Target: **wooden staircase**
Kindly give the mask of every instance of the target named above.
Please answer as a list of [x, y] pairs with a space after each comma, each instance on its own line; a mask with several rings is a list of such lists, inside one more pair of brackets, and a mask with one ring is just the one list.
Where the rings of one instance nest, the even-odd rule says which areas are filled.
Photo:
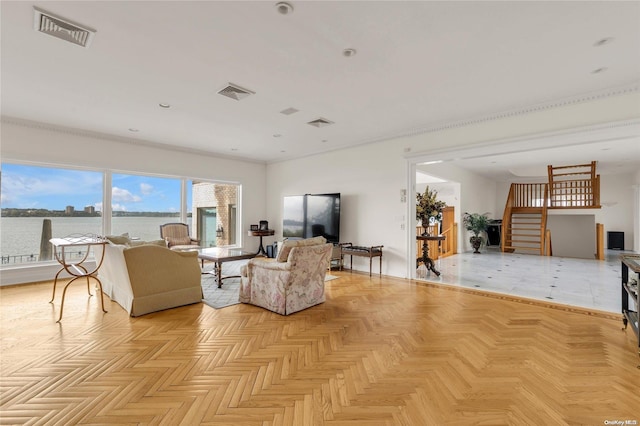
[[534, 251], [545, 256], [546, 239], [545, 239], [547, 219], [548, 189], [548, 184], [512, 184], [503, 217], [501, 239], [502, 252], [527, 251]]
[[[522, 184], [512, 183], [503, 216], [501, 238], [501, 248], [503, 252], [526, 251], [537, 251], [541, 255], [552, 255], [550, 232], [546, 229], [547, 225], [547, 209], [573, 209], [600, 208], [600, 177], [596, 173], [596, 161], [587, 164], [564, 166], [548, 166], [548, 183], [530, 183]], [[597, 246], [600, 248], [602, 239], [600, 235]]]

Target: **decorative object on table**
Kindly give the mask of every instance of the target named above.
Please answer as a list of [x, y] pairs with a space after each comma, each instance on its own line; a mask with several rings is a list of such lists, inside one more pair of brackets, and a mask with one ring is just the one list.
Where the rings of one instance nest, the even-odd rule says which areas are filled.
[[473, 233], [469, 240], [471, 244], [474, 249], [474, 253], [480, 253], [479, 249], [483, 242], [483, 238], [480, 233], [486, 232], [489, 225], [488, 213], [481, 214], [477, 213], [472, 213], [464, 212], [463, 222], [465, 229]]
[[260, 220], [259, 225], [259, 230], [263, 230], [264, 231], [269, 230], [268, 221], [264, 220]]
[[419, 220], [425, 230], [423, 234], [425, 236], [429, 235], [427, 230], [428, 228], [432, 217], [436, 221], [440, 221], [442, 217], [442, 210], [446, 207], [446, 203], [440, 200], [437, 200], [437, 190], [431, 190], [428, 185], [425, 189], [424, 193], [416, 193], [416, 220]]
[[255, 224], [251, 225], [250, 224], [250, 229], [251, 231], [255, 231], [259, 230], [259, 225]]

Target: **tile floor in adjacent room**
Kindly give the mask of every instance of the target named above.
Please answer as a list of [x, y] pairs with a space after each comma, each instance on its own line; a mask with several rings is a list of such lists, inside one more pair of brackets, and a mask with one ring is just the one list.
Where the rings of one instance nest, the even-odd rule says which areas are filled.
[[429, 281], [448, 284], [546, 301], [616, 313], [621, 313], [621, 268], [620, 255], [633, 253], [607, 249], [604, 261], [524, 254], [502, 253], [493, 248], [485, 248], [480, 255], [467, 252], [434, 261], [437, 269], [442, 273], [438, 278], [430, 271], [425, 278]]

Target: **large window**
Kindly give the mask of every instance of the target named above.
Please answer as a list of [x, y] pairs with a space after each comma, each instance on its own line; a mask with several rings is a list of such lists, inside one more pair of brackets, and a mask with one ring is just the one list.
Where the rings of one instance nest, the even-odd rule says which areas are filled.
[[[112, 179], [111, 208], [112, 212], [111, 229], [111, 234], [115, 235], [128, 234], [132, 237], [147, 241], [160, 239], [160, 225], [171, 222], [183, 222], [181, 215], [181, 180], [177, 179], [137, 175], [113, 174]], [[191, 231], [191, 214], [185, 220]], [[187, 191], [191, 193], [191, 185], [186, 185]]]
[[[188, 223], [192, 237], [201, 238], [203, 246], [236, 245], [237, 206], [240, 186], [235, 184], [220, 184], [186, 179], [85, 170], [81, 170], [3, 163], [1, 184], [0, 255], [3, 266], [51, 260], [50, 250], [41, 250], [41, 246], [48, 247], [49, 238], [80, 234], [115, 235], [128, 234], [132, 237], [147, 241], [160, 239], [160, 225], [171, 222]], [[111, 192], [103, 194], [104, 182], [111, 183]]]
[[[3, 265], [51, 260], [48, 240], [53, 237], [63, 237], [74, 233], [89, 234], [100, 234], [102, 230], [102, 220], [100, 210], [103, 198], [103, 173], [99, 172], [42, 167], [2, 163], [0, 236], [0, 254]], [[41, 245], [43, 252], [41, 256]]]

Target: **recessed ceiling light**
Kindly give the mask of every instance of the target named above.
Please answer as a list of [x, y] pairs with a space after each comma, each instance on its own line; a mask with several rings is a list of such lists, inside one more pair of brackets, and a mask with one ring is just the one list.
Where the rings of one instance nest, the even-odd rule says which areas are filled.
[[591, 72], [593, 74], [597, 74], [605, 72], [608, 68], [604, 67], [603, 67], [596, 69]]
[[614, 38], [612, 37], [608, 37], [599, 40], [595, 42], [593, 46], [595, 47], [599, 47], [610, 43], [613, 42]]
[[159, 106], [162, 108], [170, 108], [171, 106], [170, 104], [166, 103], [159, 103]]
[[273, 137], [275, 138], [279, 138], [283, 136], [280, 134], [274, 134]]
[[327, 139], [324, 139], [320, 142], [325, 143], [327, 142]]
[[355, 56], [357, 52], [355, 49], [351, 48], [347, 48], [343, 50], [342, 54], [346, 57], [350, 57]]
[[283, 153], [287, 152], [284, 150], [279, 151], [282, 153]]
[[293, 12], [293, 6], [290, 4], [286, 2], [279, 2], [277, 3], [276, 4], [276, 8], [278, 12], [279, 13], [285, 15], [289, 14]]
[[131, 132], [135, 132], [133, 133], [139, 132], [139, 129], [135, 128], [130, 128], [128, 130]]
[[231, 151], [238, 151], [238, 149], [236, 148], [231, 148]]

